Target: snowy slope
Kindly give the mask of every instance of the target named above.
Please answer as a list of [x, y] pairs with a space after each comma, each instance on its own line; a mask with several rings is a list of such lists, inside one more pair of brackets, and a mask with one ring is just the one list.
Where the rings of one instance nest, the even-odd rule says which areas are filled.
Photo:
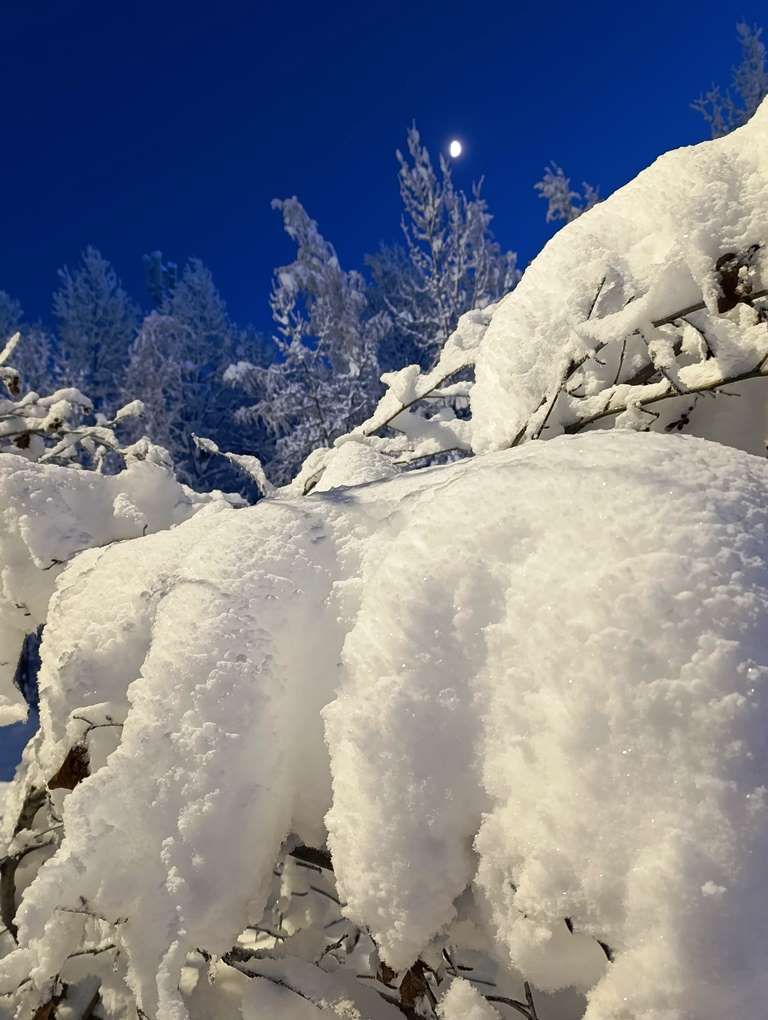
[[[64, 799], [65, 841], [27, 889], [18, 916], [20, 948], [0, 962], [0, 993], [32, 975], [26, 995], [59, 973], [89, 914], [104, 919], [142, 1011], [159, 1020], [187, 1015], [179, 982], [189, 952], [224, 953], [264, 909], [275, 861], [287, 836], [331, 850], [345, 915], [369, 929], [388, 965], [398, 970], [447, 940], [460, 946], [469, 927], [486, 934], [503, 965], [545, 991], [569, 985], [588, 992], [587, 1020], [704, 1020], [761, 1015], [768, 988], [765, 953], [768, 920], [765, 715], [768, 660], [768, 464], [701, 439], [609, 432], [555, 440], [435, 469], [297, 498], [277, 495], [246, 511], [212, 506], [173, 530], [82, 554], [60, 576], [43, 644], [41, 735], [11, 798], [50, 776], [89, 722], [110, 721], [114, 754], [92, 754], [92, 774]], [[444, 1016], [493, 1017], [489, 1004], [459, 984], [445, 1002]], [[274, 992], [251, 986], [244, 1017], [267, 1017]]]

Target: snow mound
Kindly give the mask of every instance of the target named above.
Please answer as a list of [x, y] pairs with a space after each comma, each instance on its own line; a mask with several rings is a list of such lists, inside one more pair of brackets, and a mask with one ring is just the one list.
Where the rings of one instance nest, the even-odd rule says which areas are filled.
[[[608, 340], [616, 345], [639, 329], [647, 329], [649, 324], [703, 300], [716, 319], [721, 286], [715, 270], [719, 259], [731, 253], [748, 252], [756, 244], [756, 275], [764, 289], [768, 284], [768, 98], [747, 125], [722, 138], [667, 153], [620, 190], [559, 231], [527, 269], [518, 287], [498, 304], [476, 355], [476, 384], [472, 392], [472, 446], [477, 453], [509, 446], [545, 398], [552, 399], [568, 367]], [[614, 357], [601, 380], [599, 370], [586, 379], [582, 393], [590, 394], [590, 382], [603, 388], [621, 371]], [[718, 346], [733, 349], [734, 337], [724, 337]], [[760, 420], [766, 425], [763, 405]], [[636, 361], [640, 352], [629, 352]]]
[[[86, 720], [115, 726], [116, 749], [63, 799], [64, 841], [26, 890], [18, 913], [19, 947], [0, 963], [0, 993], [12, 991], [26, 975], [40, 989], [58, 973], [84, 925], [99, 917], [128, 965], [127, 980], [143, 1013], [161, 1020], [186, 1016], [181, 971], [196, 948], [220, 956], [263, 912], [275, 862], [288, 837], [331, 850], [344, 913], [369, 931], [390, 967], [401, 971], [442, 938], [458, 939], [457, 903], [473, 896], [477, 915], [503, 963], [545, 991], [571, 986], [587, 991], [586, 1020], [720, 1020], [725, 1015], [760, 1015], [768, 992], [765, 959], [768, 910], [765, 728], [768, 670], [768, 465], [756, 458], [695, 438], [610, 433], [568, 438], [304, 498], [277, 495], [246, 511], [213, 506], [171, 531], [84, 553], [61, 574], [42, 648], [41, 733], [26, 783], [38, 784], [54, 771]], [[443, 1016], [494, 1016], [489, 1005], [458, 983], [442, 1005]]]
[[48, 603], [63, 566], [82, 550], [169, 528], [185, 519], [222, 494], [199, 495], [178, 483], [170, 472], [149, 460], [130, 460], [125, 470], [113, 475], [31, 462], [17, 455], [0, 456], [0, 727], [26, 718], [26, 703], [12, 683], [23, 639], [46, 620]]

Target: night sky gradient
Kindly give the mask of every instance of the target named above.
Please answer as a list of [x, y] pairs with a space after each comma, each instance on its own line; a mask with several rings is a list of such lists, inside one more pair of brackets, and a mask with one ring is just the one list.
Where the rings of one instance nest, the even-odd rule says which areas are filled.
[[394, 154], [414, 118], [433, 152], [458, 136], [466, 147], [455, 173], [463, 187], [482, 174], [499, 241], [528, 261], [552, 232], [533, 186], [550, 158], [562, 164], [575, 181], [590, 180], [606, 194], [623, 184], [664, 150], [706, 138], [706, 125], [688, 104], [713, 81], [726, 85], [739, 54], [734, 25], [740, 17], [768, 24], [768, 6], [679, 0], [665, 3], [405, 3], [377, 0], [353, 3], [138, 2], [33, 1], [2, 5], [0, 93], [3, 113], [0, 286], [21, 300], [29, 317], [48, 316], [58, 266], [76, 263], [80, 249], [92, 242], [111, 260], [129, 288], [146, 305], [140, 256], [156, 248], [175, 261], [198, 255], [210, 266], [235, 318], [269, 328], [268, 294], [272, 267], [293, 257], [270, 199], [297, 194], [338, 251], [345, 268], [361, 267], [364, 253], [399, 237], [399, 202]]

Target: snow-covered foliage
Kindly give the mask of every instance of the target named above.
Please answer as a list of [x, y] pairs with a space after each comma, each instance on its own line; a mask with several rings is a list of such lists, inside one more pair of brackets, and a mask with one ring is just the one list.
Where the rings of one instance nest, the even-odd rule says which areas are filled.
[[216, 463], [202, 462], [193, 436], [207, 434], [229, 448], [242, 446], [242, 431], [234, 421], [235, 401], [231, 388], [224, 383], [224, 371], [237, 350], [237, 332], [210, 272], [199, 260], [191, 260], [165, 294], [159, 309], [145, 316], [131, 350], [123, 390], [125, 398], [140, 397], [145, 409], [141, 426], [151, 438], [170, 452], [179, 479], [198, 488], [210, 488], [217, 484], [226, 486], [232, 483], [232, 473], [221, 476]]
[[390, 320], [388, 344], [411, 350], [422, 365], [431, 366], [463, 313], [495, 301], [513, 287], [519, 278], [516, 255], [512, 252], [503, 253], [490, 228], [492, 217], [481, 194], [481, 183], [475, 186], [471, 198], [454, 185], [449, 165], [442, 155], [437, 170], [414, 125], [407, 134], [408, 156], [398, 151], [400, 193], [403, 205], [402, 225], [406, 248], [386, 247], [368, 260], [374, 275], [377, 295]]
[[737, 25], [737, 32], [742, 54], [741, 62], [732, 70], [732, 86], [723, 93], [719, 86], [714, 85], [692, 105], [703, 116], [710, 128], [713, 139], [720, 137], [745, 124], [755, 112], [768, 92], [768, 66], [766, 62], [766, 48], [762, 38], [762, 29], [740, 21]]
[[760, 1015], [766, 993], [764, 868], [768, 842], [765, 796], [768, 593], [768, 465], [762, 460], [700, 439], [613, 431], [537, 444], [382, 481], [296, 498], [278, 495], [244, 511], [213, 505], [171, 531], [82, 553], [62, 574], [49, 609], [40, 682], [42, 727], [5, 802], [6, 860], [13, 859], [21, 898], [0, 976], [8, 1015], [26, 1015], [55, 998], [100, 993], [105, 1015], [155, 1018], [316, 1016], [318, 1010], [360, 1018], [495, 1016], [510, 1001], [540, 1020], [662, 1020]]
[[60, 272], [60, 286], [54, 295], [53, 305], [58, 327], [58, 336], [65, 359], [68, 380], [89, 394], [97, 410], [111, 412], [115, 411], [121, 388], [120, 384], [126, 364], [126, 354], [135, 335], [139, 320], [139, 311], [126, 293], [109, 262], [92, 246], [83, 251], [81, 264], [74, 272], [65, 267]]
[[232, 364], [226, 372], [227, 381], [256, 397], [256, 402], [237, 412], [242, 421], [263, 422], [277, 438], [275, 454], [268, 465], [270, 476], [277, 482], [288, 481], [302, 461], [317, 446], [330, 446], [334, 439], [358, 423], [375, 404], [379, 391], [377, 350], [385, 325], [381, 315], [369, 315], [365, 283], [359, 272], [343, 270], [333, 247], [323, 237], [296, 197], [272, 203], [282, 214], [286, 231], [297, 246], [296, 261], [276, 270], [270, 302], [277, 330], [274, 338], [279, 357], [267, 367], [243, 361]]
[[118, 410], [112, 420], [107, 420], [103, 415], [94, 417], [91, 401], [75, 388], [60, 389], [44, 397], [35, 392], [22, 393], [21, 374], [9, 362], [23, 344], [21, 334], [15, 333], [0, 351], [0, 381], [6, 392], [6, 397], [0, 396], [0, 454], [14, 454], [29, 460], [42, 460], [65, 463], [77, 460], [88, 466], [101, 467], [107, 458], [121, 460], [136, 453], [136, 449], [122, 447], [115, 431], [119, 424], [142, 414], [144, 408], [138, 400], [130, 402]]
[[194, 493], [179, 484], [162, 461], [162, 451], [142, 442], [126, 452], [126, 468], [114, 475], [105, 475], [76, 466], [68, 467], [31, 462], [23, 457], [0, 453], [0, 726], [26, 717], [26, 704], [12, 683], [24, 637], [46, 621], [48, 603], [59, 575], [73, 556], [85, 550], [168, 528], [188, 518], [211, 498]]
[[31, 389], [40, 392], [50, 392], [61, 387], [62, 381], [61, 366], [55, 363], [52, 337], [47, 329], [39, 323], [29, 323], [25, 321], [21, 304], [5, 292], [0, 290], [0, 343], [4, 343], [16, 333], [23, 335], [23, 341], [14, 352], [14, 366], [17, 370], [26, 389]]
[[[368, 422], [311, 454], [293, 483], [244, 510], [217, 499], [171, 530], [146, 535], [141, 498], [119, 488], [138, 464], [111, 479], [5, 457], [10, 511], [0, 541], [3, 618], [12, 659], [23, 632], [46, 619], [39, 679], [41, 727], [3, 799], [0, 862], [0, 1016], [102, 1015], [112, 1020], [313, 1020], [323, 1012], [363, 1020], [495, 1020], [512, 1012], [529, 1020], [708, 1020], [761, 1016], [768, 993], [767, 777], [768, 645], [768, 464], [764, 456], [767, 365], [768, 100], [745, 126], [718, 140], [668, 154], [623, 189], [565, 226], [502, 301], [462, 316], [430, 373], [415, 364], [385, 377], [387, 392]], [[275, 288], [276, 307], [285, 309], [285, 348], [309, 335], [293, 298], [312, 278], [301, 257]], [[168, 525], [196, 509], [166, 475], [138, 491], [152, 500], [168, 486]], [[342, 270], [296, 203], [322, 273]], [[458, 464], [401, 472], [417, 458], [451, 451], [466, 457]], [[98, 527], [80, 523], [99, 504]]]
[[160, 309], [178, 283], [179, 268], [176, 262], [163, 260], [162, 251], [156, 250], [144, 255], [142, 259], [144, 270], [146, 288], [155, 310]]
[[591, 208], [600, 200], [598, 190], [584, 181], [582, 194], [572, 189], [570, 180], [560, 166], [553, 162], [547, 167], [541, 180], [534, 185], [541, 198], [547, 201], [546, 222], [561, 221], [569, 223]]
[[[388, 389], [374, 415], [349, 435], [404, 464], [446, 450], [480, 453], [593, 427], [615, 426], [643, 431], [689, 431], [763, 456], [768, 432], [763, 376], [768, 374], [768, 329], [764, 310], [768, 293], [768, 103], [764, 103], [748, 124], [723, 138], [666, 154], [630, 183], [562, 229], [531, 264], [516, 289], [496, 305], [464, 316], [429, 374], [414, 365], [383, 377]], [[469, 417], [457, 417], [449, 405], [459, 395], [469, 403]]]

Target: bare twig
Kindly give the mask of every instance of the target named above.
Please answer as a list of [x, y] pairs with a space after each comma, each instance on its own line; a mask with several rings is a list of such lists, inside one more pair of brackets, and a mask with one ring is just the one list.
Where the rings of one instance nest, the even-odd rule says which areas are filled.
[[[719, 389], [723, 386], [737, 384], [751, 379], [766, 378], [768, 374], [765, 368], [767, 359], [763, 359], [754, 369], [737, 375], [688, 388], [685, 393], [686, 396], [711, 392]], [[564, 432], [568, 434], [574, 434], [591, 424], [620, 414], [627, 410], [627, 402], [618, 406], [607, 408], [569, 424], [564, 427]], [[647, 405], [654, 404], [678, 397], [682, 395], [671, 388], [665, 392], [644, 398], [640, 397], [632, 403], [639, 409], [645, 411]]]
[[[564, 370], [554, 395], [549, 401], [549, 405], [543, 421], [531, 439], [538, 439], [546, 426], [558, 397], [574, 374], [608, 345], [611, 341], [602, 341], [589, 352], [569, 364]], [[682, 320], [688, 315], [706, 308], [706, 303], [702, 301], [651, 322], [655, 329]], [[625, 385], [633, 386], [642, 385], [650, 380], [656, 373], [662, 371], [651, 362], [638, 371]], [[565, 428], [566, 433], [577, 432], [584, 425], [621, 412], [627, 408], [621, 408], [614, 411], [606, 411]], [[758, 377], [753, 372], [743, 376], [735, 377], [705, 388], [690, 388], [684, 393], [704, 392], [705, 389], [712, 390], [731, 382], [738, 382], [744, 379]], [[525, 439], [530, 423], [530, 417], [521, 427], [509, 445], [510, 448], [515, 448]], [[750, 294], [750, 302], [768, 296], [768, 289], [763, 289]], [[654, 399], [667, 399], [671, 396], [683, 395], [675, 392]], [[548, 401], [545, 395], [534, 414]], [[665, 375], [670, 387], [676, 388], [670, 379]], [[648, 400], [640, 403], [649, 403], [654, 401]]]
[[486, 995], [485, 997], [488, 1002], [502, 1004], [507, 1006], [515, 1010], [528, 1020], [534, 1020], [527, 1005], [518, 1001], [507, 997], [495, 995]]
[[118, 946], [113, 943], [109, 943], [101, 946], [83, 949], [72, 953], [67, 956], [67, 959], [72, 959], [85, 956], [97, 956], [109, 951], [117, 950]]
[[327, 850], [301, 845], [299, 845], [289, 852], [289, 856], [293, 857], [297, 861], [312, 865], [317, 868], [334, 872], [331, 856]]

